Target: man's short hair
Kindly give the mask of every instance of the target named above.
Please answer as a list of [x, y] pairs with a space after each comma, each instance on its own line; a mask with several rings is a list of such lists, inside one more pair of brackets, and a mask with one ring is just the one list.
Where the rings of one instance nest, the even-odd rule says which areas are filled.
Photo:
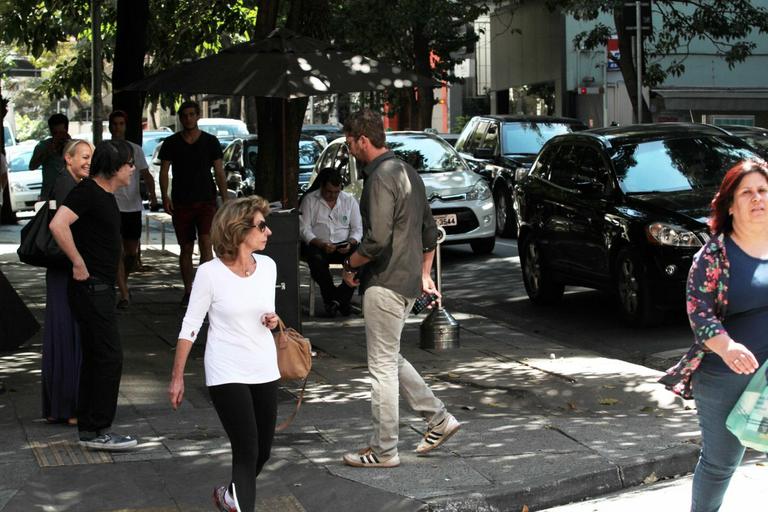
[[197, 115], [200, 115], [200, 107], [198, 103], [194, 101], [188, 100], [189, 101], [184, 101], [180, 106], [177, 113], [178, 113], [179, 117], [180, 117], [182, 113], [185, 109], [192, 108], [194, 109]]
[[62, 124], [68, 127], [69, 121], [66, 115], [60, 113], [56, 113], [49, 117], [48, 122], [49, 129], [52, 130], [54, 126], [62, 125]]
[[109, 179], [116, 174], [119, 169], [125, 164], [133, 160], [133, 149], [129, 143], [123, 140], [116, 140], [115, 139], [99, 142], [96, 146], [91, 159], [90, 174], [91, 177], [100, 176]]
[[357, 138], [363, 135], [367, 137], [375, 148], [382, 148], [385, 144], [385, 134], [381, 115], [369, 109], [363, 109], [351, 114], [344, 122], [344, 134]]
[[330, 167], [326, 167], [319, 171], [317, 175], [316, 180], [320, 186], [317, 188], [321, 188], [327, 184], [337, 187], [342, 187], [342, 178], [340, 173], [337, 169]]
[[122, 110], [115, 110], [110, 113], [110, 114], [108, 118], [108, 123], [110, 127], [112, 126], [114, 119], [119, 118], [117, 117], [121, 117], [125, 120], [126, 124], [128, 120], [128, 116], [126, 112]]

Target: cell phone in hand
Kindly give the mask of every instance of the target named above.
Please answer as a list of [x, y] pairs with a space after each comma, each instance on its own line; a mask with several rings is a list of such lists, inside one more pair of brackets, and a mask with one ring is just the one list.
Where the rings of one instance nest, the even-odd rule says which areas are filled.
[[349, 245], [350, 245], [349, 241], [344, 241], [340, 242], [336, 242], [332, 244], [338, 248], [345, 247]]
[[434, 293], [423, 293], [416, 301], [413, 306], [412, 311], [415, 315], [420, 313], [434, 302], [438, 301], [438, 295]]

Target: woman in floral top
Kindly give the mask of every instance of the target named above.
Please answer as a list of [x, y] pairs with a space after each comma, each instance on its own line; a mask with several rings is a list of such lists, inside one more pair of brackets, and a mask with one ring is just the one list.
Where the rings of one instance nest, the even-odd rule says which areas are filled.
[[712, 202], [709, 224], [713, 237], [694, 257], [687, 284], [687, 311], [695, 339], [694, 345], [675, 367], [671, 368], [660, 381], [673, 391], [686, 398], [695, 398], [702, 438], [702, 450], [694, 473], [691, 512], [713, 512], [719, 509], [731, 478], [742, 459], [745, 450], [738, 440], [726, 427], [726, 418], [749, 382], [753, 373], [768, 359], [768, 287], [768, 167], [765, 163], [744, 161], [729, 170]]

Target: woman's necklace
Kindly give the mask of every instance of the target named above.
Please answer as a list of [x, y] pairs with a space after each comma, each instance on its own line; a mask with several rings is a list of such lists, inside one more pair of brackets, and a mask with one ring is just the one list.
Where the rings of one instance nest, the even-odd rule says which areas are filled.
[[248, 277], [252, 275], [255, 270], [256, 266], [256, 261], [252, 261], [245, 264], [238, 269], [233, 263], [230, 267], [235, 274], [240, 275], [244, 275], [244, 277]]

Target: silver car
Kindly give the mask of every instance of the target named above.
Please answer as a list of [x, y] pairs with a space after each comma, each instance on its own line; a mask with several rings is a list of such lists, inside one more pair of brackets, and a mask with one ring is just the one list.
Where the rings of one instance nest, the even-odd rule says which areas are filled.
[[[451, 146], [438, 136], [426, 132], [405, 131], [387, 133], [387, 145], [397, 156], [411, 164], [419, 173], [424, 183], [433, 215], [438, 224], [447, 231], [446, 244], [469, 243], [475, 253], [480, 254], [491, 253], [495, 246], [495, 226], [494, 204], [491, 191], [485, 180], [478, 174], [472, 171], [464, 160]], [[341, 171], [345, 190], [360, 199], [363, 183], [361, 170], [354, 158], [350, 156], [344, 138], [337, 138], [326, 147], [315, 165], [311, 182], [320, 170], [329, 166]]]
[[38, 200], [42, 186], [42, 169], [29, 170], [29, 163], [37, 141], [29, 141], [6, 148], [6, 157], [8, 162], [9, 176], [9, 190], [12, 210], [16, 212], [34, 210], [34, 205]]

